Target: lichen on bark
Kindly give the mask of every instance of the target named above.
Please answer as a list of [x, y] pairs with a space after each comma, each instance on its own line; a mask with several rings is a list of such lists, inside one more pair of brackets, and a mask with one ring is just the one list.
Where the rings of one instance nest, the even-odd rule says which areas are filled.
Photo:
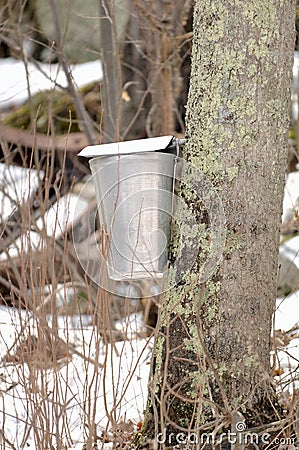
[[281, 208], [287, 152], [287, 135], [294, 37], [295, 0], [234, 0], [196, 0], [194, 12], [194, 32], [191, 77], [186, 119], [187, 129], [187, 142], [184, 152], [184, 159], [199, 169], [221, 198], [226, 218], [227, 240], [219, 268], [204, 282], [200, 282], [200, 270], [211, 248], [209, 216], [201, 210], [205, 208], [203, 200], [196, 197], [187, 182], [188, 174], [183, 172], [180, 196], [204, 228], [201, 239], [193, 234], [194, 229], [184, 229], [184, 239], [177, 243], [187, 253], [197, 246], [198, 254], [191, 267], [179, 266], [171, 272], [171, 280], [177, 280], [176, 287], [166, 291], [158, 327], [149, 391], [151, 400], [147, 409], [142, 434], [144, 438], [157, 436], [158, 432], [177, 433], [200, 433], [204, 426], [215, 427], [230, 423], [233, 412], [240, 409], [250, 423], [254, 423], [259, 412], [261, 421], [268, 405], [266, 398], [274, 396], [269, 375], [270, 363], [269, 359], [271, 320], [275, 305], [277, 261]]

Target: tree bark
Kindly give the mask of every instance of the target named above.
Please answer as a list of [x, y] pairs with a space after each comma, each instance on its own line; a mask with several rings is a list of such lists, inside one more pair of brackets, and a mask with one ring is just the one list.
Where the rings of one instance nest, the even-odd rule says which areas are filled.
[[[195, 0], [191, 79], [186, 115], [187, 137], [184, 159], [200, 170], [204, 180], [212, 182], [215, 192], [221, 199], [226, 220], [226, 243], [218, 269], [205, 280], [201, 276], [205, 261], [211, 250], [211, 223], [205, 197], [197, 199], [190, 187], [188, 170], [183, 170], [180, 196], [206, 232], [194, 237], [194, 230], [184, 227], [181, 251], [187, 255], [198, 248], [197, 258], [192, 267], [186, 257], [185, 265], [178, 265], [169, 271], [169, 282], [176, 279], [176, 288], [166, 291], [158, 325], [149, 389], [149, 399], [140, 441], [165, 436], [164, 448], [178, 443], [176, 438], [180, 432], [187, 438], [194, 432], [198, 438], [205, 429], [215, 430], [225, 427], [233, 427], [236, 412], [246, 419], [247, 426], [273, 419], [269, 405], [275, 401], [270, 374], [270, 344], [271, 322], [275, 307], [279, 234], [287, 150], [290, 95], [294, 42], [295, 0], [237, 0]], [[173, 249], [180, 246], [179, 239], [172, 244]]]
[[182, 114], [182, 97], [183, 81], [181, 72], [182, 62], [185, 57], [182, 53], [190, 39], [190, 34], [186, 33], [185, 26], [191, 14], [191, 0], [179, 0], [175, 3], [169, 0], [133, 0], [131, 18], [127, 28], [127, 43], [124, 48], [123, 67], [123, 79], [128, 95], [128, 101], [123, 105], [122, 126], [122, 136], [127, 139], [133, 133], [143, 133], [149, 136], [157, 136], [174, 134], [176, 129], [184, 132]]
[[115, 142], [120, 140], [121, 97], [121, 71], [119, 49], [117, 42], [118, 39], [116, 26], [114, 8], [114, 1], [110, 0], [100, 0], [99, 5], [100, 18], [101, 22], [100, 26], [102, 47], [101, 55], [103, 67], [103, 91], [102, 98], [103, 122], [102, 126], [103, 138], [103, 143]]

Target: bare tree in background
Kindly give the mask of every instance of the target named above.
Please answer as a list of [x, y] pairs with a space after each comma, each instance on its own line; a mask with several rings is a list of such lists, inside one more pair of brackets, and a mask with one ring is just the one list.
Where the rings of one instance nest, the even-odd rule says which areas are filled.
[[190, 14], [191, 6], [191, 2], [184, 0], [175, 3], [168, 1], [154, 0], [147, 3], [138, 0], [134, 0], [134, 4], [141, 30], [143, 30], [146, 53], [148, 57], [149, 74], [148, 81], [148, 87], [151, 98], [150, 109], [146, 121], [146, 127], [147, 135], [154, 136], [172, 134], [175, 130], [175, 122], [178, 118], [177, 103], [183, 88], [183, 83], [187, 83], [187, 80], [183, 80], [180, 70], [182, 62], [181, 48], [186, 40], [190, 39], [190, 35], [185, 32], [185, 26]]
[[114, 0], [101, 0], [99, 9], [100, 13], [100, 27], [102, 47], [102, 52], [101, 56], [103, 67], [103, 73], [104, 77], [103, 82], [102, 102], [103, 116], [103, 142], [119, 141], [120, 136], [121, 102], [121, 78], [120, 55], [117, 31], [115, 20], [114, 4]]
[[[67, 90], [73, 99], [79, 128], [84, 132], [89, 142], [96, 142], [95, 130], [101, 132], [100, 141], [112, 141], [185, 132], [184, 121], [190, 63], [189, 59], [191, 35], [189, 28], [192, 2], [188, 0], [181, 0], [177, 3], [152, 0], [145, 2], [137, 0], [102, 0], [98, 3], [94, 0], [85, 5], [75, 2], [56, 0], [47, 1], [41, 0], [35, 5], [34, 0], [10, 0], [4, 3], [1, 13], [0, 33], [1, 47], [4, 56], [12, 54], [28, 62], [33, 57], [60, 62], [68, 81]], [[102, 58], [104, 76], [101, 85], [101, 107], [103, 114], [101, 123], [92, 123], [85, 105], [82, 93], [77, 91], [71, 73], [71, 64], [90, 58]]]

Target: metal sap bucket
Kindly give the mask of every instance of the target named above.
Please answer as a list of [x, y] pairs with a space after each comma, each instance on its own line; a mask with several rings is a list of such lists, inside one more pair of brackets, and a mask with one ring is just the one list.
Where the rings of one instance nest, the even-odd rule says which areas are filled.
[[156, 277], [161, 278], [167, 267], [170, 232], [170, 226], [174, 211], [174, 189], [176, 162], [176, 154], [169, 153], [167, 149], [173, 147], [173, 136], [164, 137], [95, 146], [91, 146], [83, 150], [79, 155], [92, 157], [89, 162], [96, 191], [99, 219], [105, 231], [105, 248], [107, 253], [104, 258], [107, 262], [109, 278], [116, 281], [137, 280]]

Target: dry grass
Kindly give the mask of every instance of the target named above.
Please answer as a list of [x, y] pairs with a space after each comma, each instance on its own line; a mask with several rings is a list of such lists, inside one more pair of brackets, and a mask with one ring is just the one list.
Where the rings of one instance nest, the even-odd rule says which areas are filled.
[[[120, 415], [121, 404], [136, 369], [133, 356], [127, 353], [126, 343], [118, 340], [128, 338], [134, 345], [134, 329], [127, 319], [137, 306], [128, 300], [113, 296], [92, 282], [78, 263], [72, 242], [75, 234], [76, 242], [84, 242], [89, 225], [87, 212], [83, 210], [77, 226], [69, 227], [62, 231], [61, 215], [53, 214], [54, 220], [49, 233], [49, 216], [47, 212], [56, 201], [62, 199], [61, 191], [67, 183], [71, 191], [73, 180], [67, 180], [63, 167], [56, 167], [55, 152], [49, 149], [44, 165], [40, 164], [39, 155], [33, 154], [28, 168], [24, 150], [4, 143], [4, 163], [13, 164], [11, 154], [15, 161], [23, 160], [23, 164], [34, 174], [35, 168], [41, 175], [41, 180], [36, 190], [17, 204], [12, 215], [2, 220], [1, 239], [2, 260], [0, 267], [0, 295], [2, 306], [2, 324], [0, 328], [1, 366], [0, 372], [2, 397], [0, 441], [4, 448], [21, 448], [33, 440], [36, 448], [43, 449], [71, 447], [76, 441], [82, 442], [87, 450], [97, 444], [99, 449], [106, 438], [101, 437], [103, 433], [109, 434], [109, 440], [119, 439], [121, 427], [127, 427], [126, 434], [131, 435], [135, 426]], [[123, 379], [122, 365], [127, 366], [128, 375]], [[105, 417], [99, 417], [98, 410], [105, 410]], [[15, 437], [11, 428], [15, 423]], [[122, 328], [116, 326], [117, 322], [122, 323]], [[19, 404], [24, 405], [18, 413]], [[137, 388], [135, 395], [140, 395]]]

